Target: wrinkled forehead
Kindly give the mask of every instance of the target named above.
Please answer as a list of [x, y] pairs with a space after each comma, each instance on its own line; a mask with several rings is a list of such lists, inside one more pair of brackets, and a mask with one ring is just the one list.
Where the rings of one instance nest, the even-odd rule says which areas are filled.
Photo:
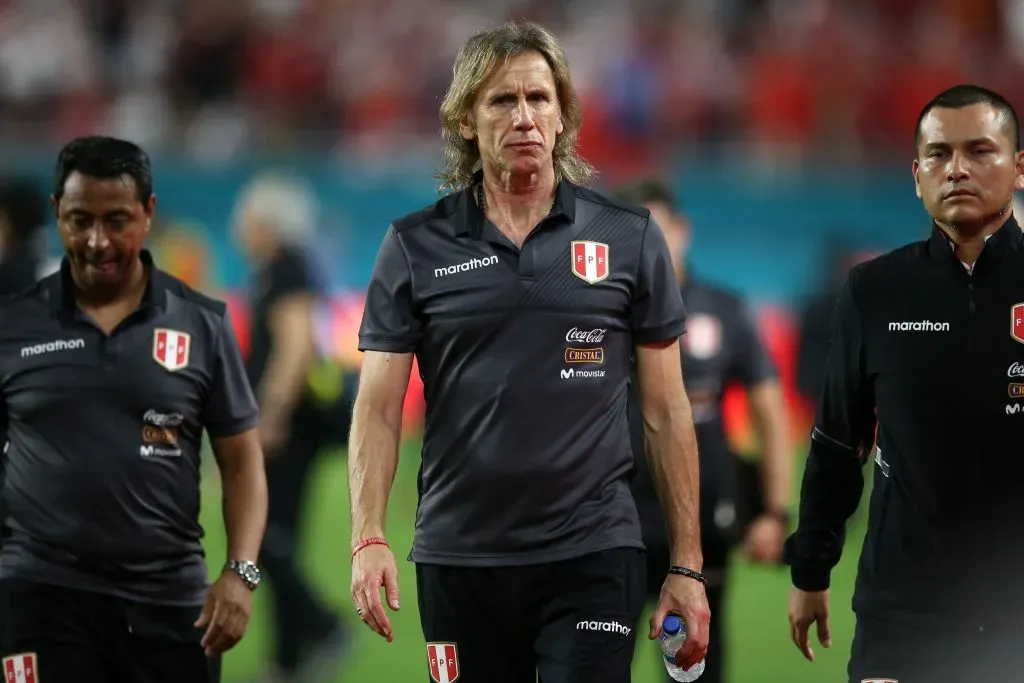
[[535, 51], [525, 51], [497, 61], [483, 80], [478, 93], [484, 95], [502, 91], [517, 92], [521, 90], [540, 89], [555, 90], [556, 81], [550, 65], [543, 55]]

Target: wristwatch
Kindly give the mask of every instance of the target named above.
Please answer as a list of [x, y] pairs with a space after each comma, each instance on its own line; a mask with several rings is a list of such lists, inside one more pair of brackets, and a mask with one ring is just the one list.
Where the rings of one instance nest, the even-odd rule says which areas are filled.
[[225, 570], [231, 571], [239, 576], [251, 591], [255, 591], [260, 585], [262, 578], [261, 570], [255, 562], [242, 560], [229, 560], [225, 566]]

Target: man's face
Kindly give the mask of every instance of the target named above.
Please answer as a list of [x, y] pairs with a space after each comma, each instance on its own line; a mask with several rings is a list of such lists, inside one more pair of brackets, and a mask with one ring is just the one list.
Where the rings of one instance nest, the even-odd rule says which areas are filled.
[[461, 126], [461, 133], [466, 140], [476, 139], [484, 166], [515, 175], [528, 175], [539, 171], [552, 163], [552, 155], [557, 137], [563, 130], [560, 105], [552, 72], [547, 62], [541, 54], [531, 51], [516, 56], [497, 68], [479, 92], [468, 119]]
[[986, 103], [956, 109], [937, 108], [928, 113], [921, 124], [917, 156], [913, 164], [916, 191], [929, 214], [939, 223], [949, 226], [979, 225], [999, 215], [1011, 200], [1014, 189], [1024, 189], [1024, 164], [1012, 133], [1012, 123]]
[[267, 246], [268, 234], [264, 222], [255, 210], [250, 207], [243, 207], [238, 214], [234, 227], [234, 235], [236, 243], [248, 259], [257, 259]]
[[661, 227], [673, 260], [674, 264], [678, 265], [682, 263], [689, 245], [689, 227], [687, 223], [667, 206], [660, 202], [651, 202], [644, 205], [650, 210], [652, 219]]
[[74, 172], [66, 179], [62, 199], [53, 202], [62, 244], [68, 256], [75, 279], [81, 286], [108, 289], [122, 284], [141, 249], [149, 230], [155, 207], [155, 195], [144, 205], [140, 202], [134, 180], [128, 174], [117, 179], [95, 178]]

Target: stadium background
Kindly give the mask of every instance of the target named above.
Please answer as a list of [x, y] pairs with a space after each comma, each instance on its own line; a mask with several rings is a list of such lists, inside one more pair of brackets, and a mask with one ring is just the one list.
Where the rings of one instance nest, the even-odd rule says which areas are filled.
[[[879, 251], [921, 237], [929, 229], [908, 175], [914, 117], [930, 95], [955, 82], [973, 81], [998, 89], [1019, 104], [1024, 86], [1024, 0], [683, 0], [676, 2], [609, 0], [259, 0], [0, 0], [0, 173], [30, 175], [46, 188], [57, 148], [73, 135], [100, 132], [134, 139], [153, 153], [159, 219], [152, 244], [162, 265], [204, 290], [229, 299], [243, 344], [247, 333], [246, 266], [231, 240], [231, 217], [238, 190], [257, 171], [285, 171], [306, 179], [322, 204], [315, 251], [332, 293], [318, 315], [322, 352], [358, 372], [355, 338], [364, 287], [388, 221], [437, 198], [432, 172], [438, 161], [437, 108], [458, 45], [475, 30], [508, 18], [530, 17], [555, 29], [566, 48], [585, 110], [581, 150], [601, 171], [599, 185], [608, 186], [638, 170], [664, 172], [678, 191], [695, 231], [691, 261], [698, 274], [739, 290], [755, 305], [763, 334], [782, 371], [797, 453], [805, 450], [810, 407], [795, 392], [796, 314], [803, 302], [829, 287], [832, 249]], [[834, 648], [809, 666], [789, 643], [786, 620], [787, 576], [782, 569], [751, 566], [739, 558], [729, 604], [731, 642], [730, 681], [842, 681], [852, 631], [849, 599], [864, 517], [856, 517], [850, 547], [833, 581]], [[344, 450], [323, 459], [309, 498], [304, 564], [344, 614], [350, 614], [347, 505]], [[424, 681], [425, 655], [416, 615], [412, 566], [402, 564], [403, 610], [396, 620], [396, 643], [388, 645], [362, 630], [338, 681]], [[403, 457], [391, 504], [389, 532], [399, 555], [410, 543], [422, 402], [415, 381], [410, 391]], [[249, 637], [226, 659], [226, 682], [249, 680], [265, 662], [267, 610], [261, 593]], [[208, 469], [204, 513], [212, 568], [224, 557], [216, 470]], [[740, 396], [729, 400], [730, 434], [740, 452], [757, 457]], [[639, 681], [657, 681], [651, 643], [642, 642], [636, 666]], [[40, 248], [54, 258], [59, 255], [54, 230], [46, 229]]]

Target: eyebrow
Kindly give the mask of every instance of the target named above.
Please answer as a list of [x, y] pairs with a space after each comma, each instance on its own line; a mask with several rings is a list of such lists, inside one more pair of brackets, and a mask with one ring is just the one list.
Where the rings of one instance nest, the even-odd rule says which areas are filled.
[[[981, 138], [973, 138], [956, 144], [969, 146], [988, 145], [993, 145], [997, 144], [997, 141], [988, 137], [983, 137]], [[954, 143], [946, 141], [938, 141], [925, 143], [925, 149], [948, 148], [954, 146]]]

